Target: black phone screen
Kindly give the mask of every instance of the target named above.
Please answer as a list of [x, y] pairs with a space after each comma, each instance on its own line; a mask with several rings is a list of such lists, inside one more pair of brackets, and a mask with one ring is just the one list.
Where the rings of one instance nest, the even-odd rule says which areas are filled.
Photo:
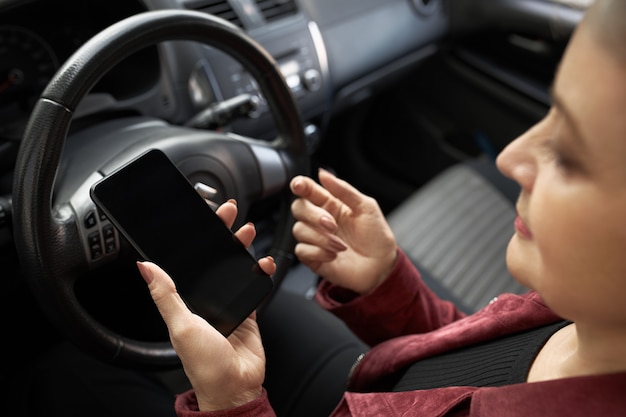
[[161, 266], [175, 281], [178, 291], [192, 311], [204, 318], [226, 337], [262, 302], [272, 289], [273, 283], [270, 277], [262, 271], [254, 258], [214, 212], [182, 173], [162, 151], [153, 149], [136, 158], [91, 186], [91, 196], [95, 203], [139, 253], [143, 257]]

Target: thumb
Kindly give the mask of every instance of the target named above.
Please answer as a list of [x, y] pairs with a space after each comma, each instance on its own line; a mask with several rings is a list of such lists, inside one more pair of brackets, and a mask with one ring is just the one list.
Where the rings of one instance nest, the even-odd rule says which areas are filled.
[[176, 327], [176, 323], [191, 314], [187, 306], [178, 293], [174, 282], [165, 271], [155, 264], [151, 262], [137, 262], [138, 269], [147, 284], [152, 298], [168, 328]]

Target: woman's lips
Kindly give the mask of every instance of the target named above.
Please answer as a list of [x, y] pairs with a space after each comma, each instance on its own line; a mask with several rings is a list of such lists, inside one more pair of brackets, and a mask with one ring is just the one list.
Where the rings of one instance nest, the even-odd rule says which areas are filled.
[[515, 218], [514, 225], [515, 229], [519, 235], [520, 234], [523, 237], [528, 239], [532, 239], [532, 234], [526, 226], [525, 224], [519, 215]]

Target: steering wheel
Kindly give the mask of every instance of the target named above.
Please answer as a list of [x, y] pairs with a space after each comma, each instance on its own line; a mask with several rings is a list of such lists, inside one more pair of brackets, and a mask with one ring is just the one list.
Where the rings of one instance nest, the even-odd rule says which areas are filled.
[[[160, 10], [141, 13], [120, 21], [97, 34], [70, 57], [51, 80], [36, 103], [25, 131], [17, 157], [13, 187], [13, 224], [16, 248], [25, 277], [43, 311], [68, 339], [89, 353], [105, 361], [126, 366], [171, 367], [180, 362], [168, 340], [141, 340], [120, 334], [93, 316], [81, 303], [76, 293], [77, 279], [113, 259], [98, 252], [94, 255], [89, 239], [93, 223], [86, 225], [86, 218], [95, 208], [88, 195], [89, 185], [148, 148], [161, 148], [189, 178], [208, 179], [223, 199], [237, 198], [240, 216], [245, 216], [252, 203], [270, 195], [280, 201], [279, 217], [269, 253], [275, 258], [278, 269], [274, 277], [276, 289], [289, 268], [294, 244], [291, 229], [289, 179], [299, 173], [308, 174], [309, 162], [301, 116], [293, 97], [272, 57], [254, 40], [237, 27], [221, 19], [200, 12], [176, 10]], [[64, 165], [63, 156], [72, 119], [79, 103], [102, 76], [123, 59], [141, 49], [161, 42], [178, 40], [195, 41], [219, 49], [238, 61], [256, 80], [274, 119], [277, 135], [272, 141], [248, 138], [169, 124], [161, 120], [131, 119], [106, 123], [89, 130], [90, 140], [100, 143], [100, 149], [84, 153], [85, 159], [97, 164], [82, 184], [68, 187], [70, 167]], [[118, 242], [112, 255], [120, 251]], [[102, 230], [96, 218], [96, 231]]]

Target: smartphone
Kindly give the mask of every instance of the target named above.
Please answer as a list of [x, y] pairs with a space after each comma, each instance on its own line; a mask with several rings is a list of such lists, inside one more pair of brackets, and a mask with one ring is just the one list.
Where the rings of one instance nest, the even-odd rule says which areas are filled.
[[226, 337], [253, 312], [271, 292], [273, 285], [271, 277], [264, 273], [255, 259], [198, 193], [193, 186], [163, 151], [153, 148], [137, 157], [92, 185], [90, 195], [95, 204], [144, 259], [156, 263], [170, 275], [176, 284], [178, 292], [192, 311], [205, 319]]

